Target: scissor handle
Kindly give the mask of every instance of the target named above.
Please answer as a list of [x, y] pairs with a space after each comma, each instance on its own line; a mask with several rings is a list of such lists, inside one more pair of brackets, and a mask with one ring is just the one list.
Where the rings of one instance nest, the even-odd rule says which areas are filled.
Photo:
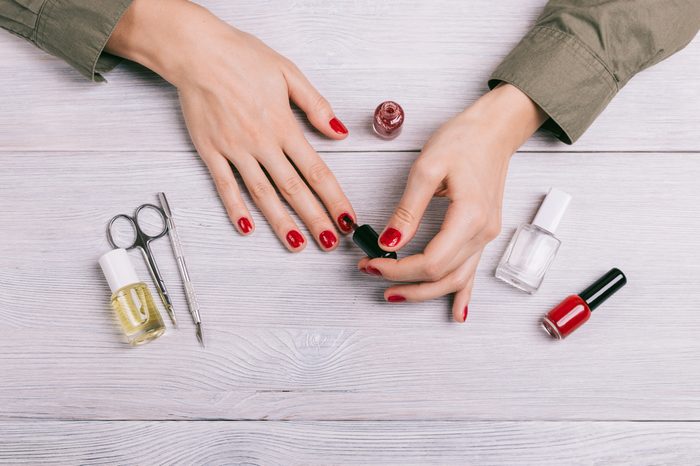
[[[121, 248], [128, 249], [132, 249], [137, 246], [138, 240], [138, 226], [133, 218], [125, 214], [119, 214], [111, 218], [108, 224], [107, 229], [107, 235], [108, 241], [112, 247], [116, 249]], [[131, 225], [134, 232], [134, 237], [133, 241], [130, 246], [126, 246], [118, 245], [114, 239], [112, 232], [113, 224], [120, 219], [126, 219]]]
[[[147, 241], [160, 238], [167, 234], [168, 230], [168, 226], [167, 217], [164, 212], [160, 207], [153, 204], [148, 203], [142, 205], [137, 208], [134, 214], [133, 220], [137, 234], [139, 234]], [[156, 211], [160, 217], [163, 225], [162, 229], [159, 233], [155, 235], [151, 235], [147, 234], [141, 226], [139, 222], [139, 214], [145, 209], [151, 209]]]

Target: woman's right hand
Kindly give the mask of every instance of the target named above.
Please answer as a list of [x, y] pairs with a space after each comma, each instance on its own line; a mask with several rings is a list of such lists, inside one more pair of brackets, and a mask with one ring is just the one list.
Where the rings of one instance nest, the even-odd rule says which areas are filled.
[[135, 0], [119, 23], [107, 45], [106, 51], [140, 63], [158, 73], [178, 88], [182, 110], [193, 143], [210, 171], [230, 219], [242, 235], [252, 233], [255, 227], [231, 168], [231, 164], [238, 170], [253, 200], [263, 213], [281, 241], [292, 252], [304, 250], [306, 240], [279, 197], [273, 184], [306, 225], [323, 250], [332, 251], [338, 244], [336, 225], [346, 234], [351, 228], [342, 219], [344, 215], [356, 218], [351, 205], [331, 171], [306, 139], [290, 107], [290, 98], [305, 112], [310, 122], [322, 133], [332, 139], [344, 139], [348, 133], [327, 102], [294, 64], [251, 35], [231, 27], [200, 6], [183, 0]]

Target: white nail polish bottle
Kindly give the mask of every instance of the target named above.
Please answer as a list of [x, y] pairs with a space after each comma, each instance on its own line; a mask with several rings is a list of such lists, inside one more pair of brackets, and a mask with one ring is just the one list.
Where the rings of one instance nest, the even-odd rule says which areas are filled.
[[521, 225], [515, 233], [496, 270], [495, 277], [515, 287], [531, 294], [538, 290], [545, 276], [559, 249], [561, 242], [554, 234], [571, 200], [571, 196], [567, 193], [555, 188], [551, 188], [541, 205], [532, 223]]

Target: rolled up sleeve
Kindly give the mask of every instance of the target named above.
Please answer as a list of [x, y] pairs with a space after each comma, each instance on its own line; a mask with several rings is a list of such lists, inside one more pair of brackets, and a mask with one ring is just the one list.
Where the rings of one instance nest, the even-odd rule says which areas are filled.
[[700, 0], [552, 0], [547, 5], [535, 26], [505, 58], [489, 78], [489, 87], [493, 88], [501, 82], [507, 82], [519, 88], [533, 100], [550, 117], [544, 127], [555, 133], [563, 142], [571, 144], [581, 136], [622, 87], [637, 73], [677, 52], [690, 42], [700, 27]]
[[110, 70], [120, 62], [119, 58], [104, 52], [106, 44], [119, 20], [133, 0], [1, 0], [0, 5], [0, 26], [25, 38], [47, 52], [64, 60], [85, 76], [94, 81], [104, 81], [102, 74]]

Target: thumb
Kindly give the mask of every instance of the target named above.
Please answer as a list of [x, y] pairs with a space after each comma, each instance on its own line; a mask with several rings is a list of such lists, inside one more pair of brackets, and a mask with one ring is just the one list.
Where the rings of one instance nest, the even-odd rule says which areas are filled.
[[295, 65], [289, 62], [290, 66], [286, 67], [284, 73], [288, 86], [290, 98], [304, 111], [312, 125], [325, 135], [333, 139], [343, 139], [348, 135], [348, 131], [344, 124], [336, 117], [330, 104], [315, 88]]
[[383, 250], [394, 251], [399, 249], [409, 242], [415, 234], [426, 209], [432, 198], [442, 178], [433, 167], [429, 171], [423, 168], [426, 164], [421, 164], [420, 159], [411, 168], [405, 190], [401, 199], [386, 227], [379, 237], [379, 245]]

